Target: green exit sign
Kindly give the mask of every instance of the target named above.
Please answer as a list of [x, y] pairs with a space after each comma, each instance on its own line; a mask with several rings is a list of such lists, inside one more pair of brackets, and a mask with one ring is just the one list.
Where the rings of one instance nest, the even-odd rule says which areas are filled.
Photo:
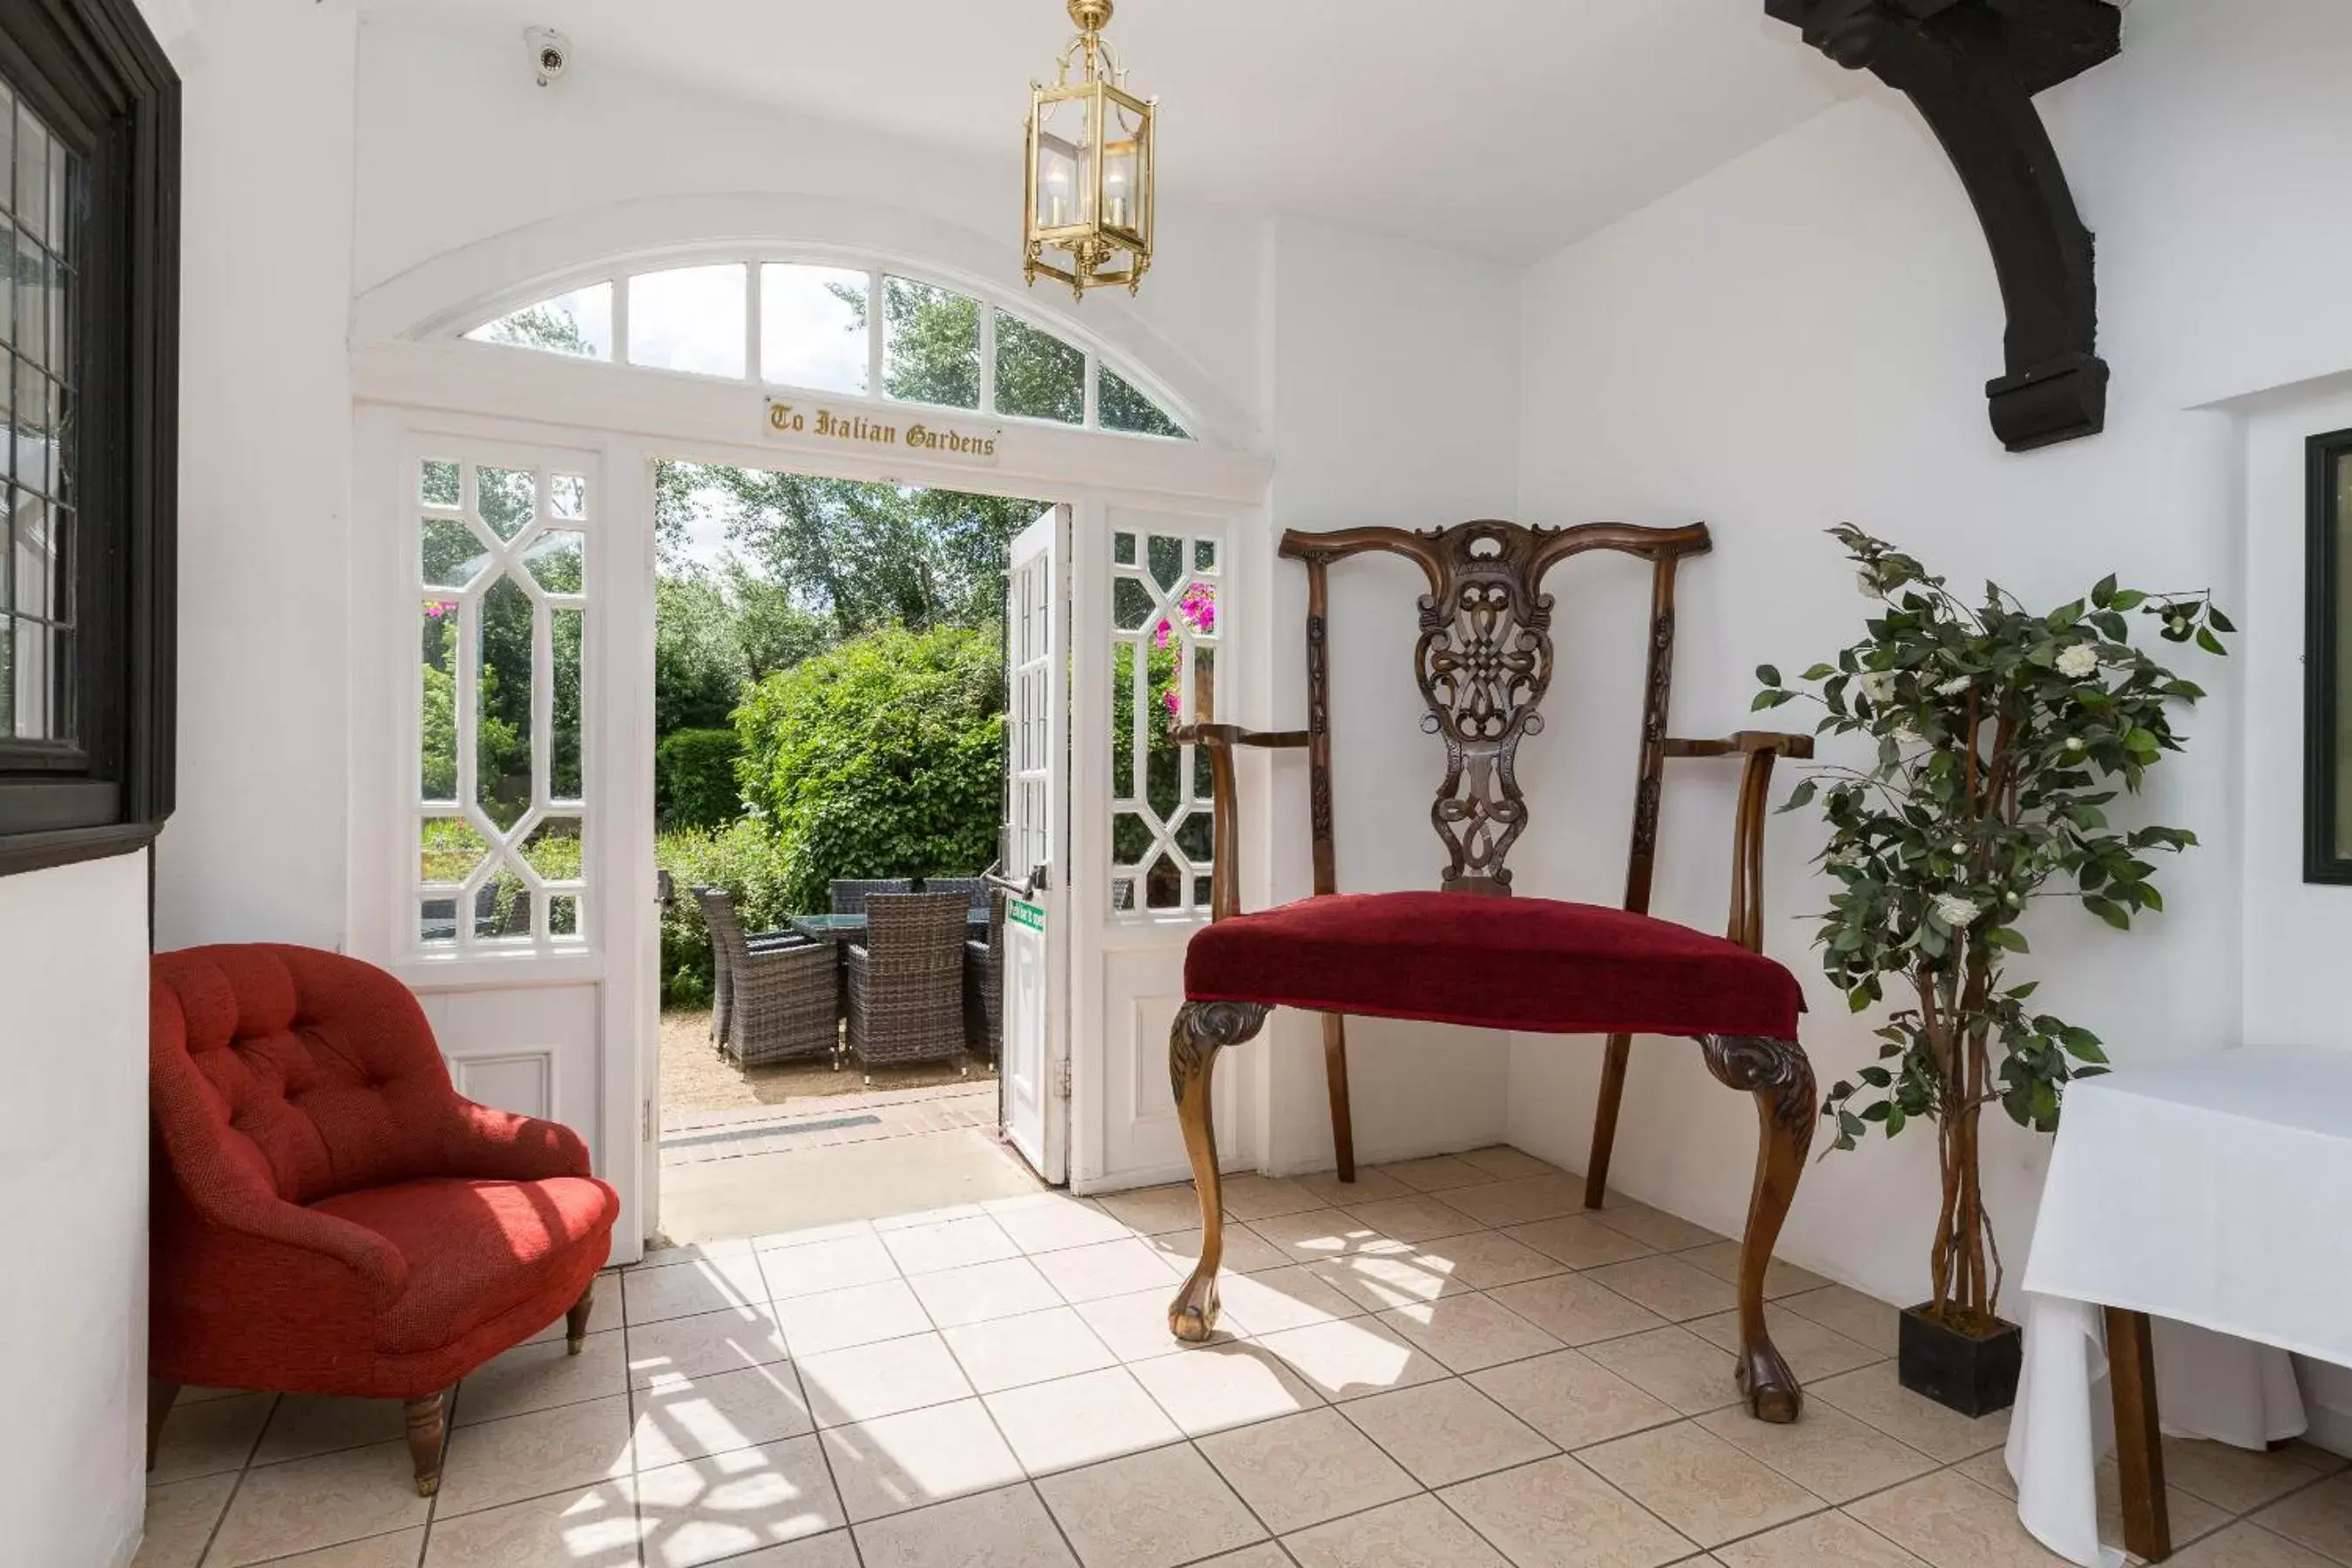
[[1007, 917], [1013, 922], [1042, 933], [1045, 928], [1045, 912], [1042, 906], [1021, 900], [1009, 900], [1007, 905]]

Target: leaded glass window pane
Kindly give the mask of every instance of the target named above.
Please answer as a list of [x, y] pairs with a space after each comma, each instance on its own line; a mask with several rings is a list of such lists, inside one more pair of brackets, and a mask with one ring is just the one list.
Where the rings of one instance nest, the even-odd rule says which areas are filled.
[[5, 437], [0, 442], [0, 739], [73, 743], [80, 737], [74, 700], [80, 621], [75, 597], [78, 511], [69, 479], [79, 391], [73, 348], [79, 278], [75, 268], [82, 163], [26, 104], [0, 86], [0, 410], [5, 413]]

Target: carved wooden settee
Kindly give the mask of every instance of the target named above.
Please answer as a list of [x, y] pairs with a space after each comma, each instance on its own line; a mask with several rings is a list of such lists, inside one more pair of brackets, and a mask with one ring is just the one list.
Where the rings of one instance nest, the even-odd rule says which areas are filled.
[[[1633, 1034], [1692, 1037], [1718, 1080], [1757, 1097], [1761, 1135], [1738, 1281], [1742, 1346], [1737, 1378], [1753, 1415], [1780, 1423], [1797, 1418], [1802, 1394], [1766, 1330], [1762, 1279], [1810, 1149], [1816, 1101], [1814, 1078], [1796, 1036], [1801, 1000], [1793, 976], [1760, 952], [1763, 818], [1774, 759], [1811, 754], [1810, 737], [1752, 731], [1718, 740], [1675, 740], [1667, 731], [1678, 563], [1711, 547], [1704, 525], [1665, 529], [1601, 523], [1560, 530], [1478, 521], [1422, 532], [1380, 528], [1284, 535], [1279, 552], [1307, 564], [1309, 728], [1278, 734], [1203, 723], [1174, 733], [1207, 750], [1216, 812], [1211, 925], [1196, 934], [1186, 954], [1186, 999], [1171, 1031], [1171, 1076], [1201, 1204], [1204, 1237], [1197, 1267], [1169, 1310], [1172, 1332], [1197, 1343], [1215, 1330], [1223, 1211], [1209, 1089], [1216, 1053], [1255, 1036], [1272, 1006], [1291, 1005], [1321, 1013], [1339, 1175], [1355, 1180], [1343, 1017], [1351, 1013], [1526, 1031], [1610, 1037], [1586, 1187], [1588, 1206], [1601, 1206]], [[1520, 738], [1541, 730], [1538, 708], [1554, 669], [1545, 574], [1566, 558], [1595, 549], [1634, 554], [1654, 563], [1643, 741], [1623, 910], [1513, 897], [1507, 858], [1528, 816], [1513, 765]], [[1370, 551], [1407, 555], [1426, 573], [1414, 670], [1429, 709], [1422, 728], [1444, 740], [1447, 763], [1431, 817], [1450, 855], [1439, 892], [1341, 896], [1336, 889], [1327, 645], [1328, 574], [1334, 562]], [[1743, 756], [1728, 935], [1722, 939], [1647, 916], [1664, 766], [1668, 758]], [[1240, 746], [1306, 749], [1310, 767], [1314, 897], [1248, 916], [1237, 910], [1233, 749]]]

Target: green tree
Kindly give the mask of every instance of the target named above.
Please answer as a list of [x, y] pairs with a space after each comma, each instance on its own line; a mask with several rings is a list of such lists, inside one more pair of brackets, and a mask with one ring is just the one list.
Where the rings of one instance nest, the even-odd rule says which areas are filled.
[[664, 572], [656, 581], [656, 626], [655, 648], [656, 734], [666, 737], [680, 731], [719, 728], [731, 725], [731, 716], [750, 672], [740, 631], [740, 616], [721, 586], [706, 574], [676, 575]]

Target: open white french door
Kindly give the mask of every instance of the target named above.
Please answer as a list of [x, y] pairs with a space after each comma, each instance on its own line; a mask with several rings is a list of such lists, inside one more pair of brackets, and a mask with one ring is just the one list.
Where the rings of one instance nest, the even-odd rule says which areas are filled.
[[1049, 1184], [1065, 1180], [1067, 1157], [1068, 963], [1068, 567], [1072, 509], [1055, 505], [1025, 530], [1011, 546], [1007, 590], [1007, 784], [1003, 874], [1023, 890], [1009, 896], [1003, 931], [1003, 1044], [1000, 1068], [1001, 1122], [1007, 1140]]
[[488, 1104], [565, 1123], [588, 1142], [595, 1168], [624, 1194], [614, 1259], [634, 1260], [652, 1215], [638, 1057], [651, 1025], [655, 923], [650, 865], [650, 701], [633, 675], [650, 657], [650, 485], [642, 454], [614, 443], [583, 447], [536, 440], [527, 428], [368, 408], [362, 413], [362, 525], [353, 576], [352, 952], [391, 970], [418, 995], [460, 1093]]

